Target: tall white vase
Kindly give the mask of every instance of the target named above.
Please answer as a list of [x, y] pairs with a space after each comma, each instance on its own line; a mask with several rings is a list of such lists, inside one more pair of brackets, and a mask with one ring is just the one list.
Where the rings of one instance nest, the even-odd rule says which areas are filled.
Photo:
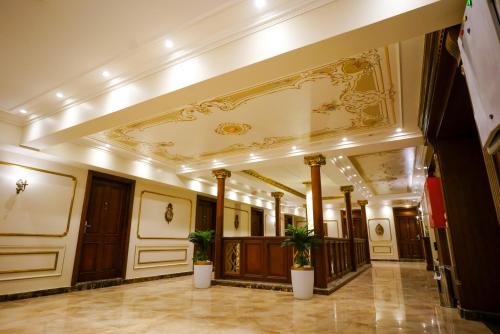
[[195, 262], [194, 267], [194, 287], [197, 288], [209, 288], [211, 285], [212, 274], [212, 270], [213, 266], [212, 263], [208, 261], [209, 262]]
[[292, 269], [291, 271], [293, 292], [295, 298], [300, 299], [311, 299], [313, 295], [314, 283], [314, 271], [311, 267], [311, 269]]

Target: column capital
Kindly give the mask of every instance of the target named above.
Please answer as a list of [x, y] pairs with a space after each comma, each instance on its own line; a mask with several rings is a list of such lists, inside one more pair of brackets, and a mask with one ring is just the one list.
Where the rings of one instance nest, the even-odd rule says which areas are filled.
[[354, 186], [352, 185], [348, 185], [346, 186], [341, 186], [340, 188], [341, 192], [346, 193], [355, 191], [354, 190]]
[[313, 166], [321, 166], [326, 164], [326, 158], [321, 154], [316, 154], [314, 155], [304, 156], [304, 163], [312, 167]]
[[271, 196], [275, 198], [276, 199], [281, 199], [284, 195], [284, 193], [282, 192], [271, 192]]
[[229, 170], [223, 169], [212, 170], [212, 175], [218, 179], [224, 179], [230, 177], [231, 177], [231, 173]]
[[361, 206], [366, 206], [368, 203], [368, 201], [366, 200], [358, 200], [357, 203]]

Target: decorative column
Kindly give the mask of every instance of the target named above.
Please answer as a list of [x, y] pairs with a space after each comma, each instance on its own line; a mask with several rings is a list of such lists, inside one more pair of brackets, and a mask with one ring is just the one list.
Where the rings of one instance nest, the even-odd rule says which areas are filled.
[[326, 160], [324, 156], [320, 154], [316, 154], [318, 155], [306, 156], [304, 158], [304, 163], [310, 166], [311, 174], [311, 183], [312, 201], [314, 228], [315, 234], [320, 238], [322, 242], [320, 246], [313, 250], [315, 271], [315, 278], [316, 286], [320, 288], [326, 288], [328, 283], [329, 270], [327, 252], [326, 246], [324, 240], [323, 210], [322, 205], [321, 179], [320, 168], [321, 166], [326, 164]]
[[217, 178], [217, 197], [216, 214], [215, 243], [215, 256], [214, 260], [215, 272], [215, 279], [219, 279], [222, 277], [223, 251], [223, 246], [222, 242], [223, 232], [224, 207], [225, 191], [225, 179], [231, 176], [231, 172], [227, 170], [223, 169], [220, 169], [212, 171], [213, 176]]
[[274, 197], [275, 201], [275, 230], [276, 236], [280, 236], [281, 234], [280, 230], [281, 224], [281, 218], [280, 201], [284, 194], [283, 192], [273, 192], [270, 194]]
[[371, 263], [370, 257], [369, 240], [368, 226], [366, 212], [366, 206], [369, 202], [366, 200], [359, 200], [358, 203], [360, 205], [361, 209], [362, 230], [362, 233], [365, 239], [366, 255], [366, 262], [367, 264]]
[[351, 191], [352, 193], [354, 190], [354, 188], [351, 184], [347, 186], [341, 186], [340, 190], [344, 193], [345, 204], [346, 208], [346, 218], [349, 236], [349, 240], [351, 257], [351, 261], [352, 271], [357, 271], [357, 264], [355, 251], [354, 236], [352, 216]]

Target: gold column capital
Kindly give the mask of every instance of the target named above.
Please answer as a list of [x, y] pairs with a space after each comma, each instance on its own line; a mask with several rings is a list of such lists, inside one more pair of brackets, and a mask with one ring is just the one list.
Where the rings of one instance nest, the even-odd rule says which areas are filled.
[[304, 163], [312, 167], [313, 166], [321, 166], [326, 164], [326, 158], [321, 154], [316, 154], [314, 155], [304, 156]]
[[367, 205], [368, 203], [368, 201], [366, 200], [358, 200], [357, 202], [361, 207], [362, 205], [362, 207]]
[[230, 177], [231, 177], [231, 173], [229, 170], [223, 169], [212, 170], [212, 175], [218, 179], [224, 179]]
[[346, 193], [355, 191], [354, 190], [354, 186], [352, 185], [348, 185], [346, 186], [341, 186], [340, 188], [341, 192]]
[[282, 192], [271, 192], [271, 196], [275, 198], [276, 199], [281, 199], [284, 195], [284, 193]]

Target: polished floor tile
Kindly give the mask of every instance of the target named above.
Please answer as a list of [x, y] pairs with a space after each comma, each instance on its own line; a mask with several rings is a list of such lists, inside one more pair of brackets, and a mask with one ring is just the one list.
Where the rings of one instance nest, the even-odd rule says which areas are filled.
[[138, 333], [145, 334], [176, 333], [348, 333], [491, 333], [482, 323], [460, 319], [456, 310], [440, 307], [435, 282], [421, 263], [395, 263], [375, 262], [373, 267], [330, 296], [315, 295], [310, 301], [294, 300], [292, 293], [219, 286], [204, 290], [194, 290], [191, 277], [184, 277], [119, 286], [9, 302], [0, 303], [0, 333], [62, 333], [75, 334]]

